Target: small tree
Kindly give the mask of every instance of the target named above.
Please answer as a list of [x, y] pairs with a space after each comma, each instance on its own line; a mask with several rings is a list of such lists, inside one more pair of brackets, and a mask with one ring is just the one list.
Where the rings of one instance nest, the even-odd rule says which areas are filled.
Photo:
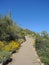
[[41, 34], [42, 37], [47, 38], [48, 38], [48, 33], [46, 31], [42, 31]]

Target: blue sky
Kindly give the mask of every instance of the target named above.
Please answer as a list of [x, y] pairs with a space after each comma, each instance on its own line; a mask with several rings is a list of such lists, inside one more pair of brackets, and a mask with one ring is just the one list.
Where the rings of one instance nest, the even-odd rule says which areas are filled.
[[9, 9], [11, 10], [11, 15], [13, 20], [17, 22], [18, 24], [19, 25], [23, 28], [27, 28], [33, 31], [38, 32], [42, 32], [40, 31], [45, 30], [49, 32], [49, 0], [0, 0], [0, 14], [5, 15], [8, 13]]

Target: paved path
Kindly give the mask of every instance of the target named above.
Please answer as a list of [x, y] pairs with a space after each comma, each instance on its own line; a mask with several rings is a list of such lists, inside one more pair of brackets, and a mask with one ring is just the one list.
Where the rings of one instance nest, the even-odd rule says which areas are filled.
[[42, 65], [38, 57], [34, 47], [33, 45], [34, 43], [34, 39], [30, 38], [26, 36], [26, 40], [22, 45], [22, 46], [19, 50], [19, 52], [12, 55], [13, 61], [8, 64], [9, 65]]

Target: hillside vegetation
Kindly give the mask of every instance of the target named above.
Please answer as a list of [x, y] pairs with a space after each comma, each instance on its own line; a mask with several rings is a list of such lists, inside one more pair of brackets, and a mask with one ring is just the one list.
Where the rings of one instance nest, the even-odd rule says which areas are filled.
[[45, 65], [49, 65], [49, 34], [45, 31], [44, 31], [40, 34], [36, 34], [36, 43], [35, 44], [36, 50], [41, 60], [44, 64]]
[[19, 50], [19, 46], [20, 47], [22, 42], [25, 41], [25, 36], [23, 32], [23, 29], [20, 27], [15, 23], [14, 22], [11, 18], [11, 15], [9, 13], [8, 15], [3, 17], [1, 15], [0, 18], [0, 64], [1, 62], [5, 62], [9, 59], [10, 59], [11, 56], [13, 52], [17, 50], [18, 48]]

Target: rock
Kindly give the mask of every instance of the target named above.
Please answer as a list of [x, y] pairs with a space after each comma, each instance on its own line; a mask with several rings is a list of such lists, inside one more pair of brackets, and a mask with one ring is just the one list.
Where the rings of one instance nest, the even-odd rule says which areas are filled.
[[44, 63], [41, 64], [44, 65]]
[[2, 63], [0, 63], [0, 65], [2, 65]]

